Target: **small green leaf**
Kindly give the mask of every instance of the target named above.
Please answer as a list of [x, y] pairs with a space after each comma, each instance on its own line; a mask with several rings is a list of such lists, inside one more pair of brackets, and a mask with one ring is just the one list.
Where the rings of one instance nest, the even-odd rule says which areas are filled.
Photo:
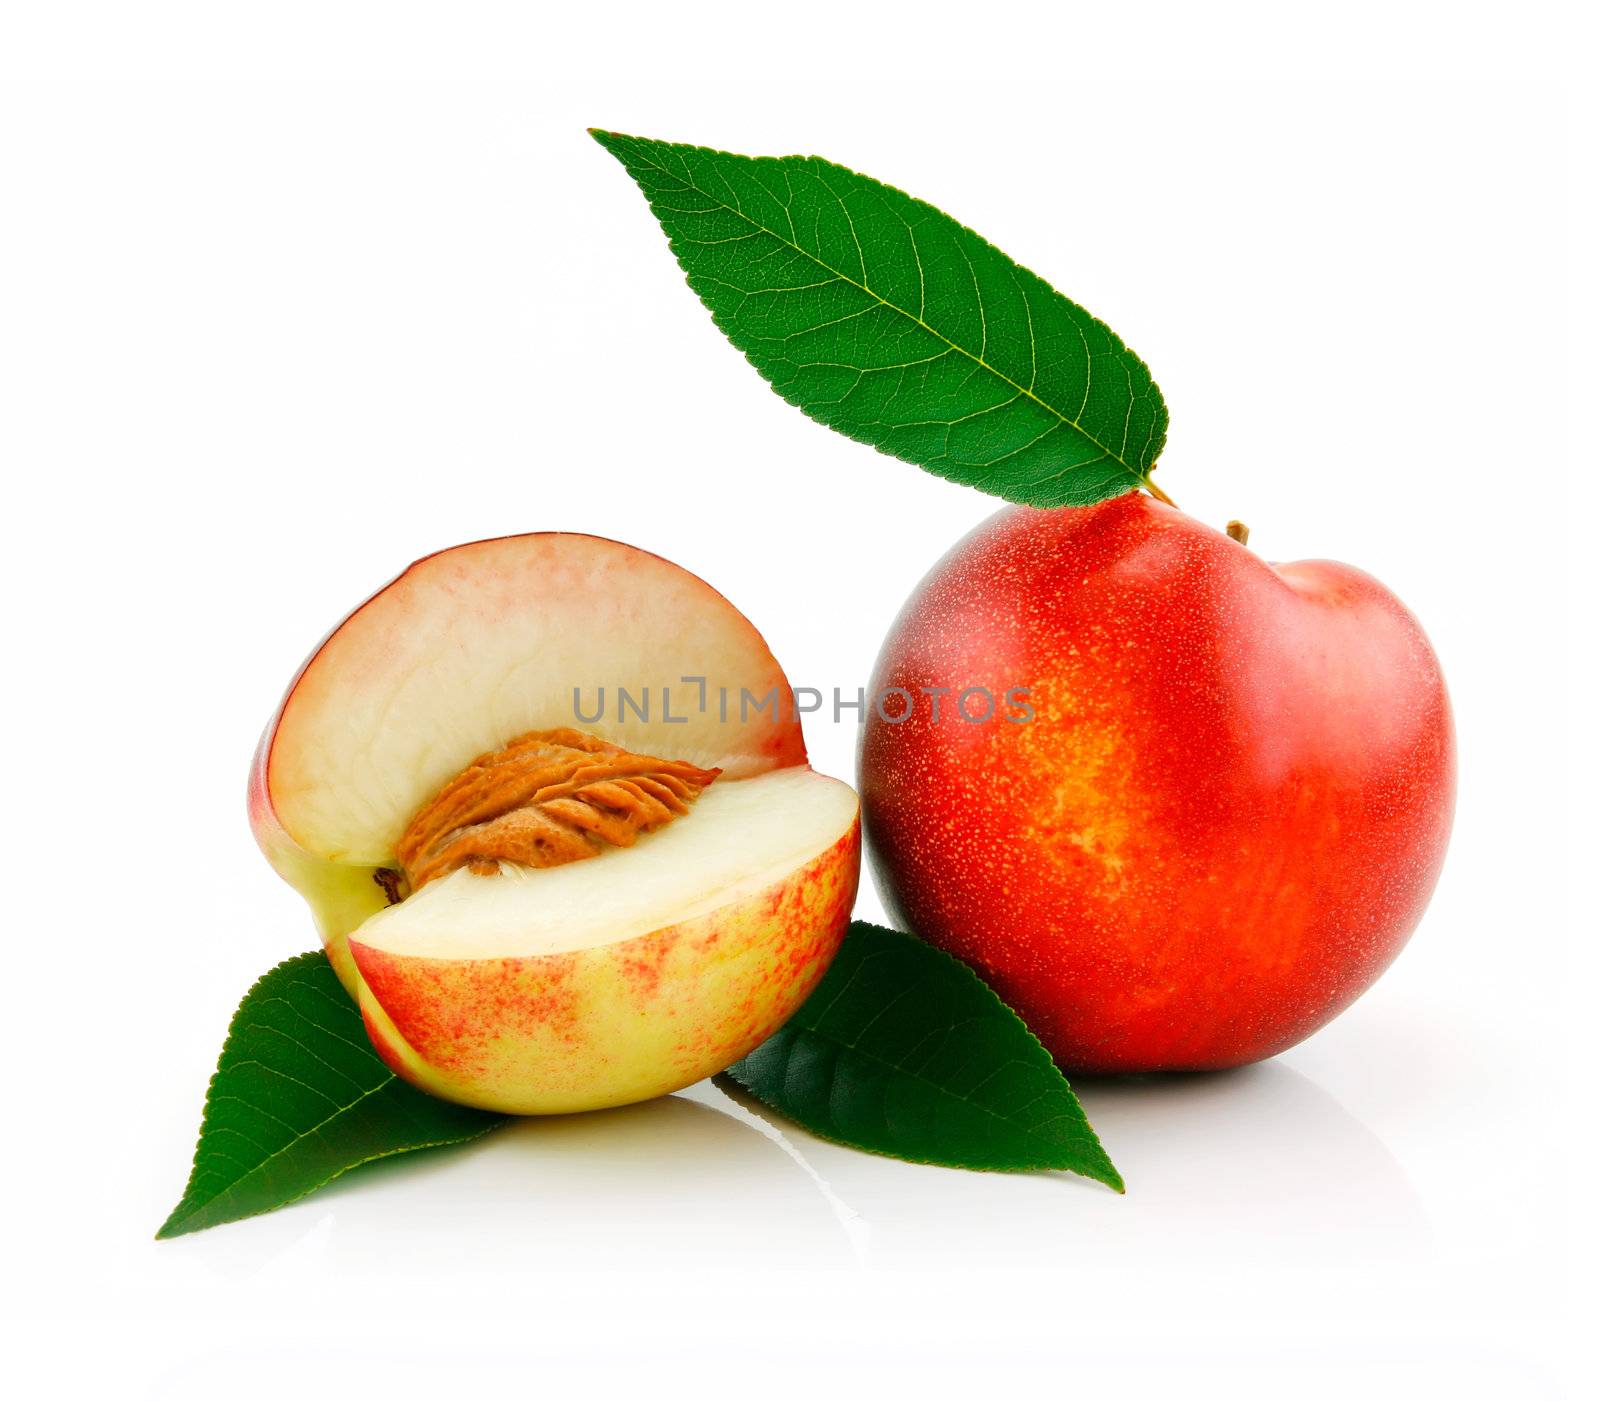
[[255, 983], [235, 1013], [208, 1092], [192, 1172], [183, 1197], [156, 1235], [160, 1240], [272, 1210], [304, 1196], [361, 1163], [407, 1151], [470, 1140], [499, 1125], [505, 1118], [433, 1098], [399, 1080], [371, 1049], [359, 1013], [320, 951], [282, 962]]
[[1123, 1191], [1123, 1183], [1086, 1118], [1074, 1093], [1046, 1051], [1010, 1009], [964, 964], [910, 936], [857, 920], [820, 985], [790, 1021], [728, 1073], [765, 1104], [822, 1137], [905, 1160], [987, 1170], [1068, 1169]]
[[722, 330], [783, 398], [828, 427], [947, 478], [1024, 505], [1088, 505], [1147, 484], [1167, 434], [1167, 411], [1145, 365], [1109, 328], [956, 220], [890, 186], [816, 157], [755, 158], [595, 130], [594, 138], [619, 159], [645, 195], [691, 285]]

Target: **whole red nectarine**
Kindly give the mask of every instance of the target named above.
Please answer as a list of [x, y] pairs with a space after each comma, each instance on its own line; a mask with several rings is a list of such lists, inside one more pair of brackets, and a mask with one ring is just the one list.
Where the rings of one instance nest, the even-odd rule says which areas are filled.
[[[893, 699], [866, 721], [860, 783], [874, 870], [891, 913], [907, 928], [972, 964], [1022, 1016], [1066, 1070], [1097, 1072], [1223, 1068], [1262, 1059], [1295, 1044], [1350, 1004], [1393, 959], [1419, 920], [1440, 871], [1453, 814], [1455, 759], [1451, 712], [1438, 662], [1415, 618], [1376, 580], [1346, 565], [1320, 561], [1271, 566], [1245, 546], [1142, 493], [1079, 509], [1006, 508], [967, 537], [926, 577], [897, 620], [879, 657], [873, 693], [904, 687], [916, 704]], [[983, 724], [964, 719], [954, 701], [971, 686], [1000, 695], [1023, 686], [1033, 712], [1000, 708]]]

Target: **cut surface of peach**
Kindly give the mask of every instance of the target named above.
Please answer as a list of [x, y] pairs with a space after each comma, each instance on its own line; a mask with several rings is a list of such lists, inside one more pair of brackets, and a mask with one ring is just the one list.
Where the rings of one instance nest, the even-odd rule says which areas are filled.
[[595, 858], [541, 870], [504, 863], [497, 878], [486, 879], [463, 869], [429, 884], [409, 898], [371, 917], [351, 939], [355, 944], [390, 954], [442, 958], [499, 959], [563, 953], [637, 938], [661, 928], [708, 916], [722, 907], [773, 888], [833, 846], [855, 821], [856, 799], [849, 786], [804, 767], [790, 767], [747, 780], [712, 786], [694, 805], [692, 819], [676, 822], [628, 847], [605, 848]]
[[552, 534], [478, 542], [423, 559], [348, 617], [303, 666], [262, 742], [251, 784], [252, 827], [273, 866], [308, 899], [333, 965], [360, 1006], [374, 1045], [395, 1071], [430, 1092], [478, 1106], [526, 1114], [596, 1108], [664, 1094], [724, 1068], [774, 1032], [813, 988], [844, 935], [860, 861], [857, 801], [849, 787], [809, 769], [786, 678], [756, 630], [710, 586], [657, 556], [596, 537]]

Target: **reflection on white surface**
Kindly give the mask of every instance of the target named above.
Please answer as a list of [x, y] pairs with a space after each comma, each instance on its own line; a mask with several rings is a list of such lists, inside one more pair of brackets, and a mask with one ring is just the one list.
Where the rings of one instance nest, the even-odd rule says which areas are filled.
[[[877, 1266], [960, 1264], [973, 1268], [1049, 1266], [1066, 1257], [1083, 1259], [1100, 1248], [1120, 1264], [1190, 1253], [1207, 1260], [1282, 1257], [1287, 1248], [1302, 1263], [1394, 1259], [1425, 1249], [1430, 1234], [1419, 1200], [1397, 1161], [1379, 1138], [1304, 1075], [1279, 1061], [1229, 1073], [1087, 1081], [1077, 1086], [1086, 1110], [1129, 1185], [1126, 1199], [1072, 1174], [976, 1174], [893, 1163], [828, 1144], [770, 1116], [837, 1196], [864, 1220], [870, 1234], [869, 1264]], [[766, 1115], [759, 1103], [740, 1095], [745, 1108]]]
[[1114, 1151], [1131, 1193], [1147, 1191], [1161, 1203], [1161, 1249], [1212, 1248], [1224, 1237], [1236, 1254], [1280, 1257], [1289, 1245], [1300, 1262], [1409, 1256], [1427, 1248], [1431, 1234], [1420, 1200], [1399, 1162], [1377, 1135], [1304, 1074], [1279, 1060], [1228, 1072], [1083, 1083], [1076, 1087], [1094, 1125]]
[[291, 1208], [194, 1237], [192, 1247], [210, 1266], [230, 1275], [293, 1273], [312, 1255], [319, 1269], [356, 1273], [392, 1271], [396, 1246], [403, 1242], [408, 1272], [470, 1267], [477, 1273], [541, 1270], [649, 1270], [695, 1268], [756, 1259], [811, 1268], [854, 1265], [857, 1252], [836, 1204], [795, 1155], [705, 1084], [679, 1095], [614, 1110], [514, 1121], [471, 1145], [377, 1162], [356, 1170]]
[[737, 1091], [705, 1082], [677, 1096], [613, 1111], [515, 1122], [468, 1147], [369, 1165], [286, 1211], [198, 1236], [188, 1246], [207, 1267], [231, 1277], [293, 1277], [304, 1268], [360, 1275], [391, 1270], [397, 1242], [403, 1240], [409, 1270], [442, 1273], [469, 1263], [474, 1273], [756, 1267], [767, 1269], [1042, 1268], [1099, 1257], [1123, 1266], [1187, 1257], [1212, 1263], [1293, 1258], [1305, 1264], [1393, 1261], [1425, 1251], [1430, 1234], [1418, 1199], [1399, 1164], [1377, 1137], [1302, 1073], [1278, 1061], [1229, 1073], [1084, 1082], [1078, 1088], [1089, 1114], [1130, 1185], [1126, 1198], [1070, 1174], [976, 1174], [901, 1163], [818, 1140]]

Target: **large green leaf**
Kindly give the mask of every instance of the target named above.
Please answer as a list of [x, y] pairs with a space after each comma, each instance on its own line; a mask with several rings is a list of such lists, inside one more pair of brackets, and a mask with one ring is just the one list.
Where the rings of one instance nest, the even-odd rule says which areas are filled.
[[947, 214], [876, 180], [816, 157], [753, 158], [596, 130], [594, 137], [620, 160], [650, 202], [689, 281], [726, 335], [786, 400], [835, 430], [948, 478], [1015, 502], [1039, 506], [1084, 505], [1146, 485], [1165, 440], [1168, 414], [1146, 366], [1109, 328]]
[[911, 936], [857, 920], [821, 983], [791, 1021], [728, 1072], [762, 1102], [820, 1136], [866, 1150], [920, 1162], [989, 1170], [1069, 1169], [1123, 1191], [1123, 1181], [1102, 1147], [1069, 1085], [1039, 1041], [967, 966]]
[[465, 1141], [496, 1127], [504, 1118], [432, 1098], [399, 1080], [370, 1048], [359, 1013], [320, 951], [290, 959], [268, 972], [250, 989], [233, 1018], [207, 1098], [191, 1176], [182, 1199], [157, 1234], [167, 1238], [267, 1211], [292, 1202], [361, 1163], [411, 1150]]

